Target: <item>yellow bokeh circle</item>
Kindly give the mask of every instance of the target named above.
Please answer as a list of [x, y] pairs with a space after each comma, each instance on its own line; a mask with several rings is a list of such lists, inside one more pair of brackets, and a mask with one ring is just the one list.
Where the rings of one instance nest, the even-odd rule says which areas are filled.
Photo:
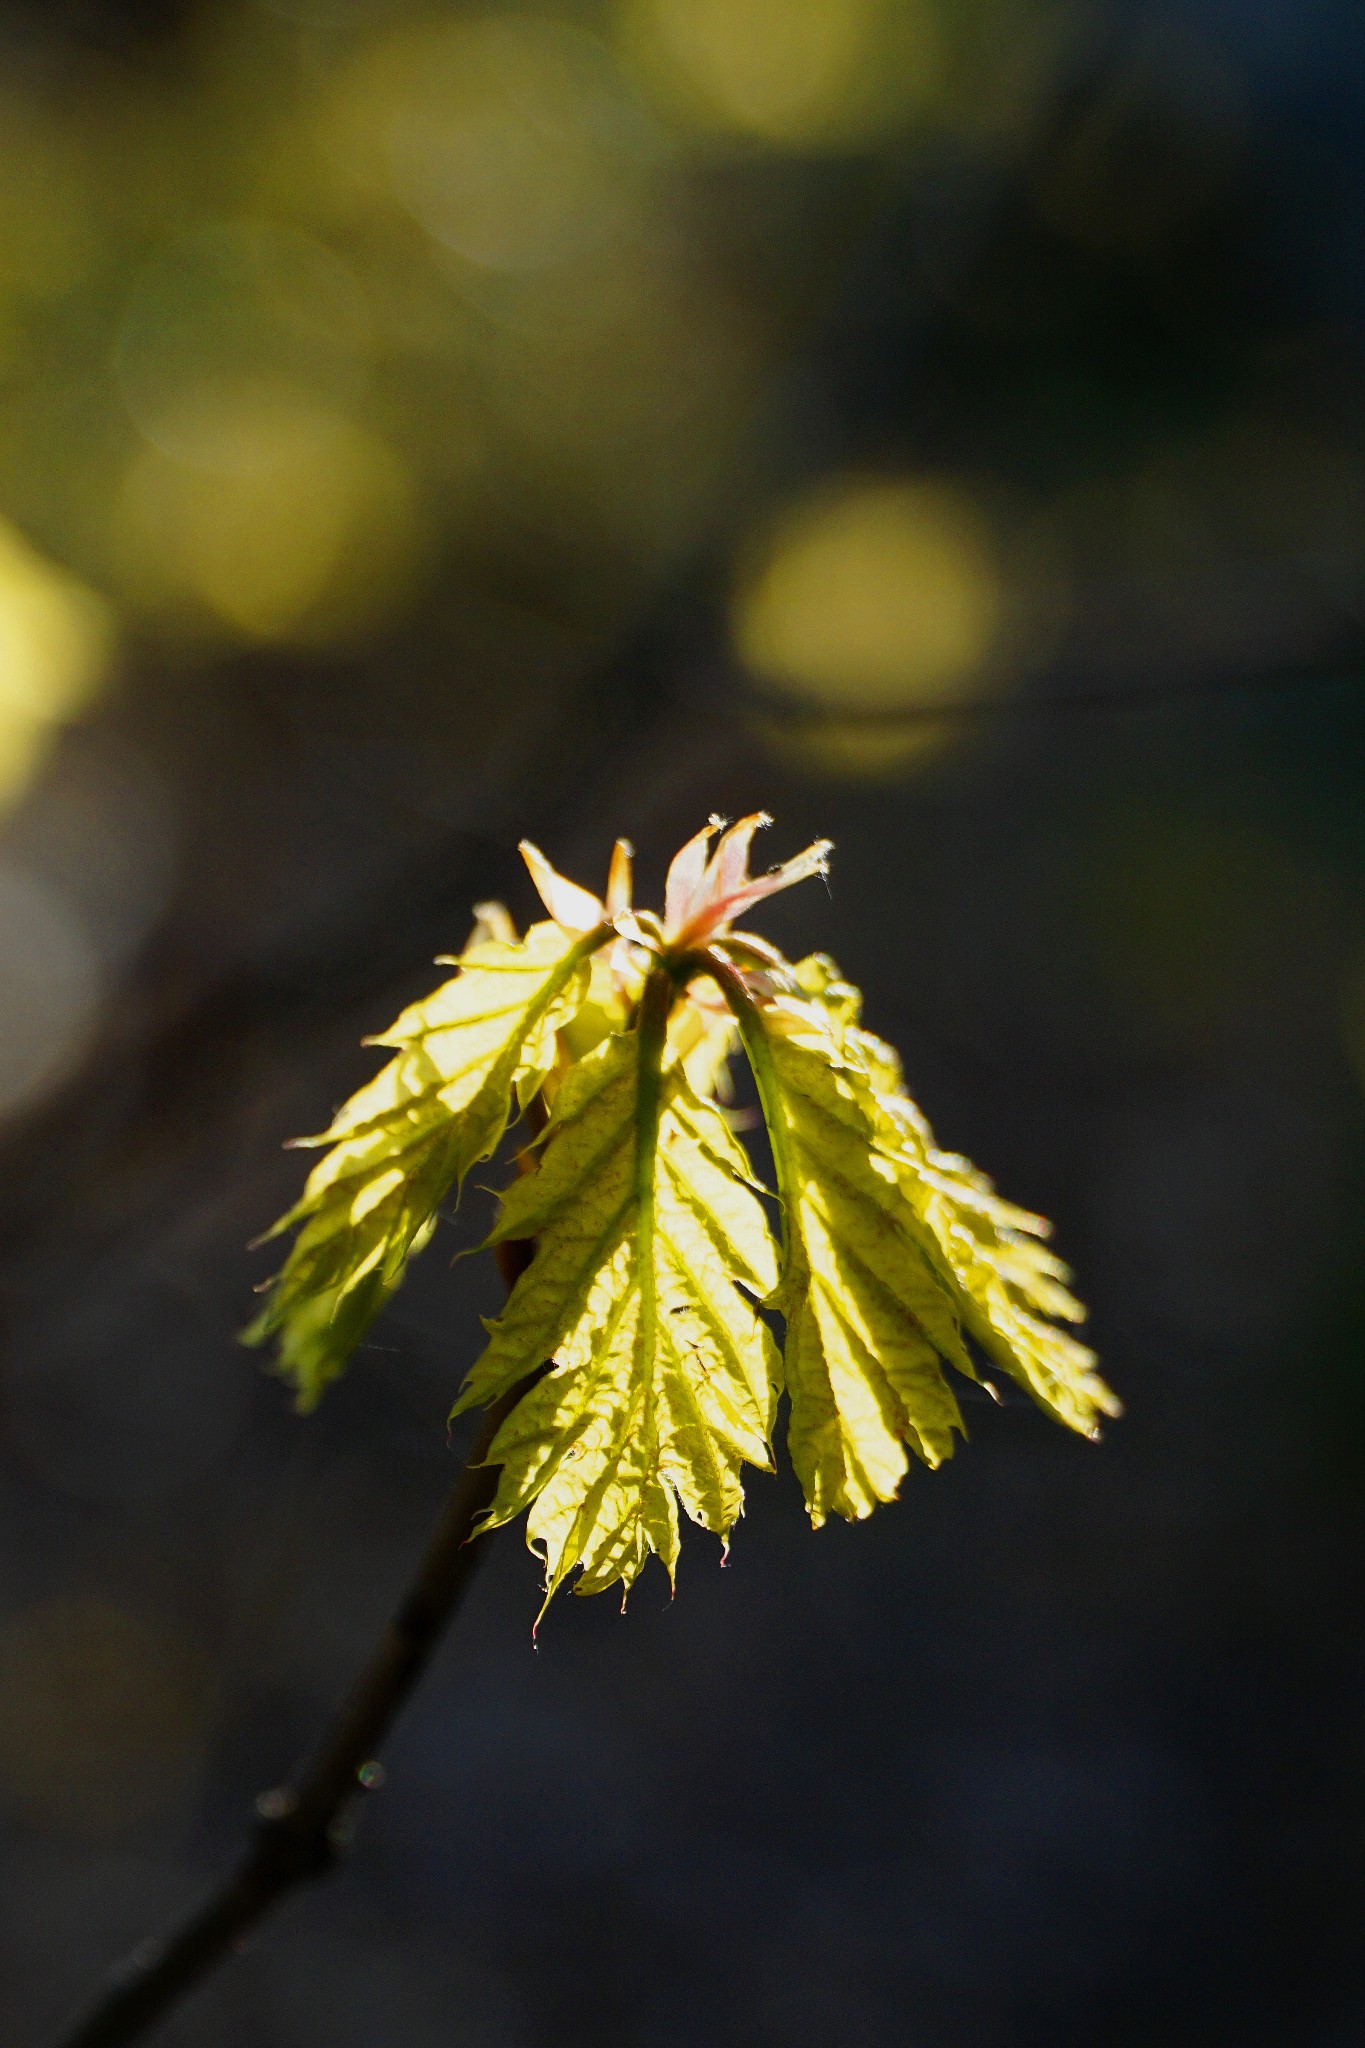
[[964, 491], [944, 482], [853, 478], [799, 502], [780, 517], [739, 586], [732, 611], [735, 652], [758, 682], [783, 696], [833, 710], [881, 713], [925, 706], [967, 693], [986, 668], [1001, 628], [1001, 576], [990, 525]]

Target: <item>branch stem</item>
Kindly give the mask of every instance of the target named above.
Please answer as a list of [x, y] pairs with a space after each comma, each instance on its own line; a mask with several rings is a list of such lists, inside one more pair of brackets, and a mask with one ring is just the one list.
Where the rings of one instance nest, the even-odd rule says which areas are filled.
[[[259, 1923], [294, 1889], [330, 1875], [350, 1841], [352, 1808], [381, 1778], [374, 1756], [421, 1677], [468, 1589], [487, 1542], [469, 1541], [496, 1491], [498, 1468], [483, 1463], [498, 1428], [533, 1382], [528, 1378], [509, 1390], [492, 1408], [416, 1572], [363, 1671], [310, 1759], [293, 1779], [257, 1799], [254, 1836], [244, 1858], [213, 1895], [162, 1941], [141, 1944], [113, 1974], [104, 1994], [87, 2015], [62, 2037], [58, 2048], [122, 2048], [143, 2038], [230, 1953], [240, 1948]], [[499, 1246], [508, 1287], [530, 1260], [532, 1244]]]

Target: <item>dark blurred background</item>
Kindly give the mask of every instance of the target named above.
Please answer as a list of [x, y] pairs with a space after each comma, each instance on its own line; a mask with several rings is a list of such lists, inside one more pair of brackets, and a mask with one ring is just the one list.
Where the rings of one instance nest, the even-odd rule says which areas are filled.
[[828, 832], [835, 871], [759, 920], [788, 950], [835, 950], [940, 1133], [1059, 1225], [1127, 1417], [1095, 1448], [1015, 1404], [969, 1407], [973, 1443], [864, 1526], [809, 1533], [790, 1477], [754, 1481], [729, 1568], [695, 1535], [673, 1605], [656, 1571], [629, 1604], [559, 1601], [533, 1647], [536, 1569], [507, 1532], [393, 1748], [346, 1875], [299, 1901], [164, 2034], [198, 2048], [1345, 2048], [1365, 2040], [1365, 1670], [1359, 1566], [1365, 1423], [1365, 20], [1358, 0], [603, 0], [517, 9], [380, 0], [2, 0], [0, 23], [0, 1283], [6, 1327], [0, 1412], [0, 2033], [36, 2048], [120, 1953], [205, 1888], [236, 1852], [251, 1799], [304, 1751], [400, 1586], [459, 1465], [443, 1418], [499, 1293], [491, 1267], [448, 1260], [486, 1227], [490, 1197], [471, 1193], [317, 1417], [304, 1421], [234, 1340], [272, 1257], [243, 1249], [298, 1189], [302, 1162], [282, 1152], [373, 1069], [356, 1042], [427, 985], [483, 896], [533, 909], [512, 846], [523, 831], [595, 888], [617, 831], [635, 838], [648, 902], [674, 846], [712, 810], [771, 809], [771, 858]]

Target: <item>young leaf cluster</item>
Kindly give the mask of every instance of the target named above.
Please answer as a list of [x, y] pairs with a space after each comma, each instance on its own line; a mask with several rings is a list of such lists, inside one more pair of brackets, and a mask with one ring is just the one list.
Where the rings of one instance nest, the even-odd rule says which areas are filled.
[[[757, 815], [724, 830], [714, 818], [673, 860], [662, 917], [631, 905], [630, 847], [618, 841], [603, 899], [566, 880], [528, 843], [522, 849], [549, 916], [519, 939], [502, 906], [484, 906], [454, 976], [377, 1040], [395, 1056], [312, 1143], [328, 1148], [278, 1231], [299, 1233], [247, 1341], [278, 1339], [279, 1367], [308, 1407], [339, 1372], [473, 1165], [492, 1155], [516, 1109], [539, 1127], [487, 1242], [534, 1247], [455, 1406], [486, 1406], [526, 1383], [489, 1451], [500, 1478], [486, 1527], [527, 1515], [528, 1540], [544, 1563], [547, 1598], [575, 1573], [580, 1593], [632, 1583], [652, 1553], [675, 1575], [682, 1514], [726, 1541], [743, 1507], [743, 1467], [771, 1468], [779, 1397], [788, 1398], [787, 1445], [813, 1521], [862, 1518], [896, 1494], [911, 1455], [935, 1468], [963, 1427], [952, 1380], [976, 1379], [984, 1356], [1066, 1426], [1092, 1437], [1118, 1404], [1069, 1326], [1084, 1319], [1043, 1220], [1003, 1201], [966, 1159], [938, 1150], [889, 1046], [861, 1028], [861, 998], [823, 955], [793, 963], [735, 924], [758, 901], [826, 867], [823, 841], [766, 876], [748, 873]], [[753, 1071], [776, 1174], [775, 1201], [759, 1187], [727, 1111], [729, 1059], [740, 1045]]]

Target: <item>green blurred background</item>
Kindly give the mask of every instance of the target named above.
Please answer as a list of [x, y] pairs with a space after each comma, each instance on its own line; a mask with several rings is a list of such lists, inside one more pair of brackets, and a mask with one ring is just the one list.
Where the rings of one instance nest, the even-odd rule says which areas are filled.
[[1364, 2038], [1365, 1657], [1358, 1571], [1365, 1418], [1365, 22], [1354, 0], [613, 0], [521, 8], [370, 0], [0, 0], [0, 1823], [0, 2006], [5, 2040], [35, 2042], [233, 1854], [252, 1795], [300, 1755], [400, 1585], [459, 1463], [443, 1419], [499, 1289], [478, 1263], [448, 1264], [487, 1225], [488, 1195], [467, 1197], [321, 1413], [304, 1423], [232, 1339], [271, 1260], [242, 1248], [293, 1196], [300, 1162], [280, 1151], [372, 1070], [356, 1043], [423, 987], [488, 895], [530, 915], [519, 833], [595, 889], [618, 830], [635, 839], [647, 902], [671, 852], [712, 810], [772, 809], [774, 859], [828, 832], [835, 871], [759, 920], [787, 948], [835, 950], [939, 1131], [1058, 1223], [1128, 1415], [1095, 1450], [1018, 1407], [969, 1409], [973, 1444], [865, 1528], [808, 1533], [790, 1480], [756, 1486], [726, 1574], [698, 1538], [675, 1605], [646, 1580], [627, 1613], [564, 1601], [531, 1649], [536, 1574], [514, 1535], [500, 1537], [337, 1886], [302, 1902], [165, 2034], [192, 2048], [1185, 2048], [1347, 2048]]

